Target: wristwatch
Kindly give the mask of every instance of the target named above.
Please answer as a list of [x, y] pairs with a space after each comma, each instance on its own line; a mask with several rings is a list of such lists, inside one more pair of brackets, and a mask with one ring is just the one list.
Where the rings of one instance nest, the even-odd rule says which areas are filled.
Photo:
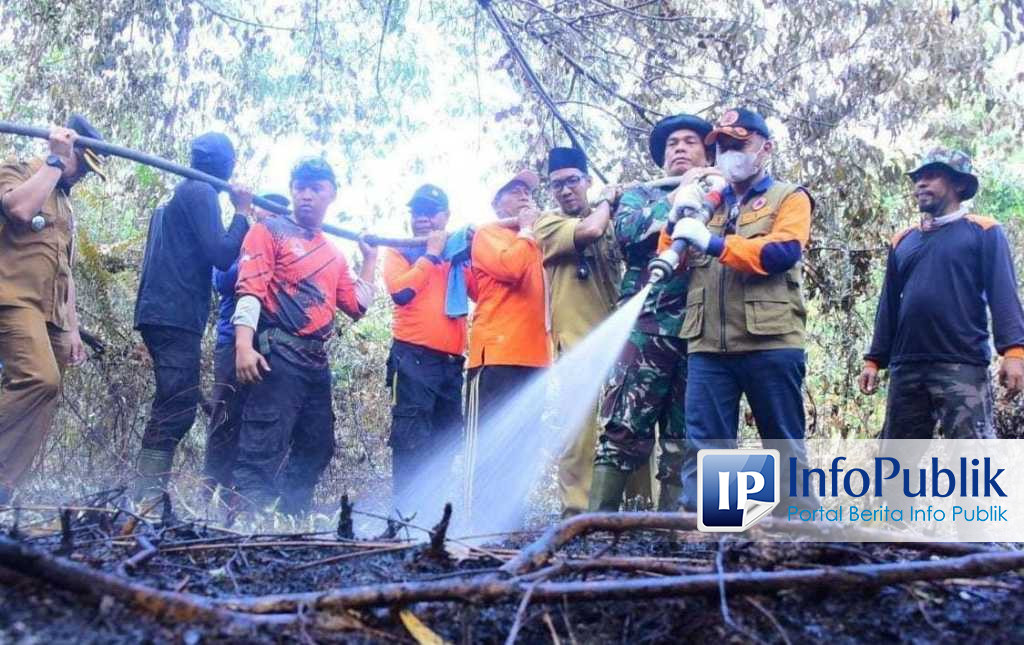
[[56, 168], [64, 172], [66, 169], [66, 165], [64, 161], [59, 157], [55, 155], [51, 154], [46, 158], [45, 163], [48, 166]]

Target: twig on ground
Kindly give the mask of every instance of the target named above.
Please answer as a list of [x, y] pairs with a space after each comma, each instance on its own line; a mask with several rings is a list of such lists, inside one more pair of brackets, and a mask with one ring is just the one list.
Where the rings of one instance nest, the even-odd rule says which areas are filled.
[[365, 557], [409, 549], [418, 545], [407, 543], [405, 544], [397, 545], [376, 549], [351, 553], [342, 554], [300, 564], [292, 567], [292, 570], [297, 571], [350, 559], [361, 557]]
[[350, 502], [347, 494], [343, 494], [341, 498], [338, 523], [336, 532], [339, 539], [355, 539], [352, 513], [354, 505]]
[[[538, 577], [535, 581], [530, 584], [523, 596], [517, 610], [513, 624], [505, 641], [505, 645], [514, 645], [517, 636], [524, 622], [526, 611], [536, 588], [547, 577]], [[559, 569], [557, 565], [546, 575], [556, 575]]]
[[136, 540], [140, 548], [138, 552], [126, 560], [119, 566], [118, 570], [121, 575], [127, 576], [133, 573], [144, 564], [158, 554], [158, 549], [148, 538], [141, 534], [137, 534]]
[[444, 547], [446, 536], [452, 513], [452, 507], [451, 503], [446, 503], [444, 507], [442, 518], [433, 528], [430, 534], [430, 546], [425, 550], [424, 555], [438, 561], [447, 561], [450, 557]]
[[[535, 599], [546, 601], [567, 598], [574, 601], [627, 600], [713, 594], [719, 593], [722, 583], [731, 594], [770, 593], [785, 589], [842, 588], [863, 589], [920, 580], [988, 576], [1024, 567], [1024, 551], [1002, 551], [976, 554], [943, 560], [916, 561], [879, 564], [868, 564], [790, 571], [754, 571], [632, 579], [577, 582], [549, 582], [538, 584], [534, 592]], [[219, 606], [230, 610], [258, 613], [291, 613], [301, 604], [322, 610], [444, 601], [473, 602], [504, 600], [525, 593], [526, 585], [521, 581], [487, 577], [482, 579], [427, 582], [408, 582], [355, 587], [330, 591], [272, 595], [214, 601]]]
[[237, 634], [246, 633], [258, 625], [280, 625], [293, 623], [294, 616], [270, 616], [258, 617], [236, 613], [219, 607], [209, 599], [198, 596], [164, 591], [127, 581], [117, 576], [99, 571], [63, 558], [56, 558], [4, 537], [0, 537], [0, 564], [25, 576], [43, 580], [59, 588], [96, 597], [110, 596], [159, 619], [180, 623], [199, 622], [217, 625]]
[[67, 509], [60, 510], [61, 542], [58, 553], [63, 554], [70, 554], [74, 549], [73, 524], [72, 511]]

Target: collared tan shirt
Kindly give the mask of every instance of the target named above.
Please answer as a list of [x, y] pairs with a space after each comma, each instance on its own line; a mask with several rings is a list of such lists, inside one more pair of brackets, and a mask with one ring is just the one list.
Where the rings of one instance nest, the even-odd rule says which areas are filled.
[[[29, 225], [11, 221], [0, 209], [0, 306], [33, 307], [42, 312], [48, 322], [63, 330], [70, 330], [73, 313], [70, 297], [71, 268], [74, 260], [74, 219], [69, 197], [58, 188], [54, 188], [53, 192], [48, 196], [39, 214], [46, 220], [46, 226], [36, 233]], [[10, 160], [0, 165], [0, 195], [6, 194], [28, 180], [44, 164], [41, 158], [25, 162]]]
[[[550, 211], [542, 214], [534, 225], [534, 231], [544, 256], [544, 264], [550, 286], [551, 331], [556, 353], [561, 354], [583, 339], [614, 311], [619, 293], [618, 287], [622, 277], [622, 261], [609, 224], [602, 236], [580, 251], [575, 246], [575, 230], [581, 218], [566, 215], [558, 211]], [[589, 276], [583, 280], [577, 276], [581, 256], [588, 266]]]

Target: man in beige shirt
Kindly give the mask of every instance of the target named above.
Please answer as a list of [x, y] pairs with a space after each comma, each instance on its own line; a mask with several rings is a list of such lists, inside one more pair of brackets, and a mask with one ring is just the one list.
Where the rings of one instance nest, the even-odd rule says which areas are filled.
[[[594, 207], [588, 202], [587, 193], [591, 185], [586, 156], [580, 149], [555, 147], [548, 154], [548, 181], [551, 194], [559, 206], [558, 210], [545, 213], [537, 220], [534, 230], [542, 251], [550, 289], [551, 333], [556, 357], [569, 351], [613, 312], [618, 299], [622, 270], [621, 258], [609, 225], [620, 193], [614, 186], [604, 190]], [[559, 461], [558, 480], [564, 515], [572, 515], [587, 509], [593, 469], [595, 447], [599, 430], [596, 405], [585, 426], [579, 429]], [[651, 498], [650, 471], [646, 467], [632, 477], [627, 498]]]
[[67, 128], [55, 127], [50, 130], [48, 157], [24, 162], [12, 160], [0, 165], [0, 285], [0, 360], [3, 364], [3, 391], [0, 395], [0, 503], [6, 503], [28, 471], [45, 438], [55, 414], [63, 367], [84, 362], [85, 354], [79, 331], [72, 268], [74, 257], [74, 223], [69, 194], [73, 186], [91, 170], [102, 177], [101, 162], [92, 150], [74, 147], [78, 135], [99, 139], [100, 135], [81, 115], [72, 115]]

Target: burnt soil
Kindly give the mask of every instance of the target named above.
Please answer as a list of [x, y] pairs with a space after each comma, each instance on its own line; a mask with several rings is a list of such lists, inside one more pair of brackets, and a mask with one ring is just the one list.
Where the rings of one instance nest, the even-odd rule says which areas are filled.
[[[794, 643], [799, 641], [928, 643], [939, 642], [1024, 642], [1024, 579], [1019, 572], [981, 579], [910, 583], [878, 588], [788, 591], [768, 595], [728, 596], [725, 607], [717, 595], [624, 602], [530, 603], [517, 642], [605, 643], [742, 642]], [[186, 523], [139, 525], [135, 530], [150, 536], [161, 552], [130, 575], [118, 568], [140, 548], [122, 519], [100, 520], [80, 514], [73, 531], [72, 560], [152, 587], [220, 598], [316, 590], [403, 581], [450, 579], [493, 572], [501, 563], [486, 554], [440, 562], [423, 556], [426, 546], [379, 539], [370, 547], [342, 541], [327, 546], [308, 543], [338, 540], [335, 535], [278, 535], [240, 538], [209, 527]], [[0, 568], [0, 643], [129, 643], [416, 642], [392, 608], [360, 610], [349, 615], [358, 621], [352, 628], [328, 631], [314, 627], [262, 628], [240, 636], [202, 625], [163, 623], [112, 598], [71, 592]], [[559, 553], [573, 558], [624, 556], [669, 558], [684, 570], [716, 572], [716, 554], [723, 547], [722, 564], [725, 571], [780, 570], [943, 557], [886, 545], [791, 544], [694, 541], [665, 532], [647, 531], [619, 536], [599, 533], [574, 541]], [[519, 600], [495, 604], [423, 603], [406, 608], [445, 640], [457, 643], [504, 642], [515, 620]], [[61, 548], [60, 533], [20, 530], [20, 538], [40, 550], [56, 554]], [[491, 546], [491, 552], [504, 558], [537, 536], [523, 533]], [[559, 574], [556, 580], [596, 580], [639, 575], [603, 571]], [[346, 560], [299, 569], [302, 564], [347, 553], [360, 553]]]

